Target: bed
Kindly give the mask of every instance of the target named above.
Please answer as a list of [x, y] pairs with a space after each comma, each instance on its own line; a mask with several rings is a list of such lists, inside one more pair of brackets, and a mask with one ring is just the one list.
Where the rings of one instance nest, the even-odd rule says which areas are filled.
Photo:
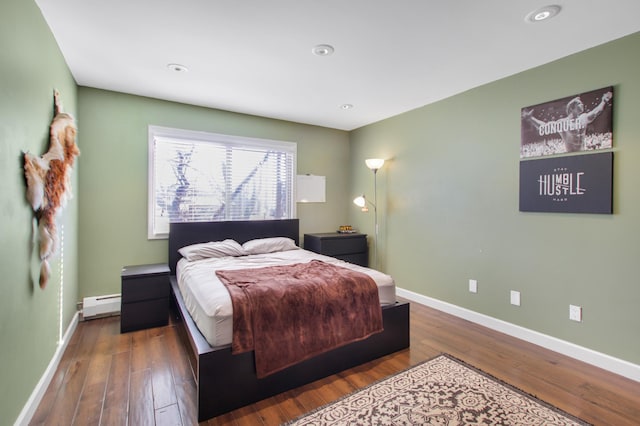
[[299, 244], [299, 219], [284, 220], [172, 223], [169, 236], [169, 264], [171, 272], [170, 278], [172, 293], [172, 310], [177, 328], [187, 351], [197, 387], [198, 420], [203, 421], [241, 407], [397, 351], [409, 347], [409, 303], [387, 303], [382, 306], [383, 331], [372, 335], [364, 340], [357, 341], [321, 354], [262, 378], [256, 376], [254, 352], [232, 354], [231, 344], [210, 345], [211, 336], [205, 337], [191, 316], [181, 292], [176, 273], [181, 256], [179, 249], [193, 244], [232, 239], [241, 244], [257, 238], [286, 237]]

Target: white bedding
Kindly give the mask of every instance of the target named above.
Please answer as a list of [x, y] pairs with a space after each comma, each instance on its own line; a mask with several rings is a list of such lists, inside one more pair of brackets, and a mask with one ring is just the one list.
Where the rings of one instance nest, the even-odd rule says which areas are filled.
[[298, 248], [298, 249], [273, 253], [234, 257], [210, 258], [190, 262], [183, 258], [177, 263], [177, 282], [186, 306], [194, 321], [207, 341], [212, 346], [221, 346], [230, 344], [232, 340], [232, 306], [229, 293], [217, 277], [214, 270], [252, 268], [308, 262], [315, 259], [365, 273], [373, 278], [378, 287], [380, 303], [386, 305], [395, 303], [396, 299], [394, 281], [392, 277], [381, 272]]

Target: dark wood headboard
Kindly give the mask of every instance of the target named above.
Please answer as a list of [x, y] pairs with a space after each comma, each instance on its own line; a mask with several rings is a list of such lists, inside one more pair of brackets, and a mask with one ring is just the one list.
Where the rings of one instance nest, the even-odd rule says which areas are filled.
[[193, 244], [214, 241], [219, 241], [230, 238], [241, 244], [252, 239], [272, 237], [287, 237], [293, 239], [299, 246], [299, 219], [286, 219], [284, 220], [231, 221], [170, 223], [169, 238], [169, 263], [171, 274], [175, 276], [177, 263], [181, 257], [177, 250], [182, 247]]

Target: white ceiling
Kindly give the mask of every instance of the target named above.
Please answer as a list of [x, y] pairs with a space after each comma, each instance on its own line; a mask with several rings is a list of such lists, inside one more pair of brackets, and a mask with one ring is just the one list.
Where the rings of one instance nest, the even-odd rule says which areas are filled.
[[[554, 0], [159, 0], [36, 0], [58, 43], [76, 82], [80, 85], [285, 120], [347, 130], [375, 122], [640, 30], [640, 0], [557, 0], [562, 9], [561, 13], [549, 21], [528, 24], [524, 16]], [[322, 57], [312, 55], [313, 46], [328, 43], [336, 49], [334, 55]], [[167, 69], [169, 62], [185, 65], [190, 71], [180, 73]], [[341, 110], [342, 104], [353, 104], [353, 109]]]

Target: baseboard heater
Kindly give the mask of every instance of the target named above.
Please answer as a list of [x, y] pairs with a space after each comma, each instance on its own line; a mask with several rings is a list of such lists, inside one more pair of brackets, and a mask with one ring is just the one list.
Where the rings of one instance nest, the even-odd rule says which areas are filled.
[[107, 295], [92, 297], [87, 297], [83, 299], [82, 316], [84, 320], [114, 315], [119, 315], [121, 308], [121, 294], [113, 294], [111, 295]]

